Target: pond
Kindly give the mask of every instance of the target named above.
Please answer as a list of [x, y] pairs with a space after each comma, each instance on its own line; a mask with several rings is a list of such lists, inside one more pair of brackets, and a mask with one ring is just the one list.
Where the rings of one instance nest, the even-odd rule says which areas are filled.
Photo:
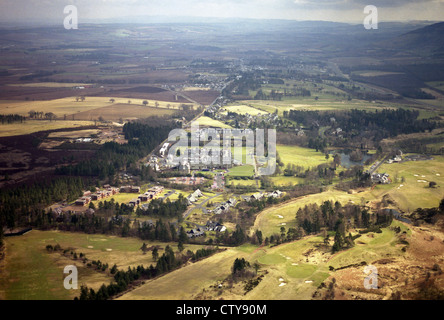
[[411, 223], [413, 222], [408, 219], [403, 217], [401, 213], [394, 209], [384, 209], [383, 211], [387, 213], [389, 213], [391, 211], [392, 214], [395, 219], [409, 224], [413, 224]]
[[339, 150], [333, 150], [328, 153], [332, 155], [337, 154], [341, 155], [341, 166], [342, 166], [347, 169], [357, 165], [364, 165], [365, 161], [367, 161], [372, 156], [362, 151], [362, 153], [363, 157], [361, 161], [354, 161], [350, 160], [350, 154], [352, 150], [345, 149], [341, 149]]

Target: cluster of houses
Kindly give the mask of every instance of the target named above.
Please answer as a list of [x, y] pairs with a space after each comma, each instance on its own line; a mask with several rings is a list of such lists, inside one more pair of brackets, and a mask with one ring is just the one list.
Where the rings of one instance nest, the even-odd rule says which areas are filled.
[[109, 185], [105, 185], [103, 190], [96, 188], [96, 192], [94, 194], [90, 191], [85, 191], [82, 197], [76, 200], [74, 204], [77, 206], [83, 206], [87, 205], [92, 201], [94, 201], [104, 199], [116, 194], [119, 193], [120, 189], [118, 188], [112, 187]]
[[169, 179], [169, 182], [172, 183], [177, 184], [194, 185], [198, 185], [204, 183], [206, 179], [203, 177], [196, 177], [192, 176], [194, 177], [174, 177]]
[[[136, 206], [143, 202], [146, 202], [153, 199], [157, 196], [163, 191], [164, 187], [162, 186], [154, 186], [149, 189], [143, 194], [139, 195], [138, 198], [134, 199], [132, 199], [129, 203], [129, 205]], [[140, 192], [140, 187], [139, 190]]]
[[[106, 190], [99, 190], [98, 188], [94, 194], [90, 191], [85, 191], [82, 197], [75, 201], [75, 206], [84, 206], [88, 205], [91, 201], [95, 201], [104, 199], [119, 193], [140, 193], [140, 186], [123, 186], [119, 188], [108, 186], [110, 185], [105, 185], [104, 188]], [[162, 186], [155, 186], [149, 189], [145, 193], [138, 196], [138, 198], [131, 200], [129, 204], [134, 206], [138, 205], [142, 202], [146, 202], [154, 198], [163, 191], [164, 187]]]
[[188, 237], [191, 238], [202, 236], [204, 235], [206, 231], [224, 232], [226, 229], [226, 227], [218, 222], [208, 221], [206, 225], [203, 227], [197, 227], [193, 229], [188, 231], [187, 234]]
[[129, 186], [124, 186], [120, 187], [120, 192], [123, 193], [140, 193], [140, 187], [136, 186], [127, 185]]
[[233, 198], [231, 198], [225, 202], [221, 203], [213, 210], [208, 210], [209, 213], [220, 214], [221, 214], [229, 210], [230, 208], [235, 206], [236, 204], [236, 200]]
[[78, 138], [74, 140], [76, 144], [77, 143], [88, 143], [92, 142], [92, 138]]
[[388, 184], [390, 183], [389, 175], [386, 173], [373, 173], [371, 176], [371, 180], [373, 183]]
[[256, 193], [249, 196], [242, 196], [243, 200], [247, 202], [259, 200], [263, 198], [267, 198], [271, 197], [276, 198], [280, 198], [283, 194], [284, 193], [278, 190], [274, 190], [274, 191], [266, 193]]

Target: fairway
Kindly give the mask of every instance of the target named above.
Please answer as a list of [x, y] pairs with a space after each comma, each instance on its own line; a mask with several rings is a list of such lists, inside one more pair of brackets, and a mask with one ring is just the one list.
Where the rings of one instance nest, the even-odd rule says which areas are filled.
[[[419, 207], [424, 208], [437, 207], [443, 196], [444, 190], [444, 156], [433, 156], [434, 160], [416, 161], [406, 161], [401, 163], [383, 164], [377, 171], [388, 173], [393, 183], [386, 185], [378, 185], [373, 192], [376, 197], [381, 197], [385, 194], [389, 194], [391, 198], [395, 201], [400, 210], [407, 212], [411, 212]], [[428, 187], [431, 181], [436, 182], [437, 186], [433, 188]]]
[[298, 209], [312, 203], [317, 203], [318, 205], [326, 201], [338, 201], [343, 205], [350, 203], [360, 204], [363, 201], [375, 199], [371, 193], [349, 194], [345, 192], [333, 189], [330, 189], [325, 192], [301, 197], [281, 204], [270, 207], [260, 212], [257, 216], [252, 230], [261, 230], [265, 237], [280, 233], [280, 227], [284, 226], [287, 230], [290, 227], [295, 227], [296, 220], [295, 219]]
[[236, 248], [230, 248], [223, 252], [218, 253], [203, 260], [195, 263], [189, 264], [181, 268], [156, 279], [148, 281], [142, 286], [118, 298], [118, 300], [184, 300], [190, 300], [203, 289], [215, 284], [215, 282], [225, 279], [231, 272], [231, 268], [233, 261], [237, 258], [246, 257], [248, 254]]

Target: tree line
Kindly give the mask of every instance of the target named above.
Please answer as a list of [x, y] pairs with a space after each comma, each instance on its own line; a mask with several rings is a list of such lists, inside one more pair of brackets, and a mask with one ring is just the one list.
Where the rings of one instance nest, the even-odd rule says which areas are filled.
[[96, 153], [95, 158], [82, 161], [78, 164], [61, 167], [56, 169], [56, 174], [61, 175], [98, 177], [100, 180], [107, 179], [112, 180], [118, 171], [132, 167], [137, 168], [136, 163], [139, 159], [148, 154], [164, 140], [167, 138], [170, 131], [176, 127], [172, 125], [160, 126], [153, 126], [139, 122], [133, 123], [126, 123], [122, 129], [128, 142], [127, 144], [121, 144], [114, 142], [105, 142]]

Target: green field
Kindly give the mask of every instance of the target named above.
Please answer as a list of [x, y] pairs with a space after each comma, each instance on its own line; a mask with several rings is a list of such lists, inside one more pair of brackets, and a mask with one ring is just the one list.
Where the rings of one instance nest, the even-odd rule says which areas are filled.
[[313, 149], [305, 148], [297, 146], [277, 145], [276, 148], [278, 154], [281, 160], [284, 164], [284, 169], [287, 164], [293, 164], [297, 166], [301, 166], [308, 169], [309, 168], [314, 167], [327, 162], [325, 155], [321, 152], [317, 152]]
[[[232, 168], [229, 169], [228, 176], [243, 176], [250, 177], [254, 175], [254, 167], [251, 165], [244, 165], [240, 166], [236, 166]], [[233, 181], [239, 181], [237, 180], [230, 180]]]
[[0, 126], [0, 137], [12, 136], [30, 134], [35, 132], [51, 130], [59, 129], [72, 128], [76, 128], [84, 126], [89, 126], [94, 125], [94, 121], [61, 121], [39, 120], [26, 120], [26, 122], [22, 123], [4, 124]]
[[[78, 253], [84, 253], [89, 260], [99, 260], [110, 265], [117, 264], [119, 269], [126, 270], [129, 266], [134, 267], [141, 264], [148, 266], [155, 263], [150, 253], [143, 255], [140, 249], [143, 243], [140, 239], [111, 236], [52, 231], [43, 231], [33, 230], [22, 236], [5, 238], [6, 246], [6, 257], [1, 266], [4, 276], [0, 277], [0, 299], [18, 299], [22, 300], [35, 299], [72, 299], [79, 294], [79, 290], [66, 290], [63, 285], [64, 276], [63, 270], [66, 265], [76, 265], [79, 272], [79, 284], [85, 284], [97, 290], [103, 283], [107, 284], [112, 280], [112, 276], [106, 273], [97, 272], [84, 266], [80, 260], [75, 260], [62, 256], [58, 253], [50, 253], [44, 248], [49, 244], [54, 245], [58, 243], [63, 249], [71, 248]], [[161, 246], [160, 254], [168, 243], [152, 242], [145, 241], [148, 246], [157, 245]], [[185, 251], [189, 249], [193, 251], [197, 250], [201, 246], [191, 245], [185, 245]], [[177, 252], [177, 243], [170, 243], [173, 249]]]
[[198, 124], [200, 126], [205, 126], [219, 128], [230, 128], [232, 127], [220, 121], [212, 119], [212, 118], [206, 116], [202, 116], [193, 122], [194, 124]]

